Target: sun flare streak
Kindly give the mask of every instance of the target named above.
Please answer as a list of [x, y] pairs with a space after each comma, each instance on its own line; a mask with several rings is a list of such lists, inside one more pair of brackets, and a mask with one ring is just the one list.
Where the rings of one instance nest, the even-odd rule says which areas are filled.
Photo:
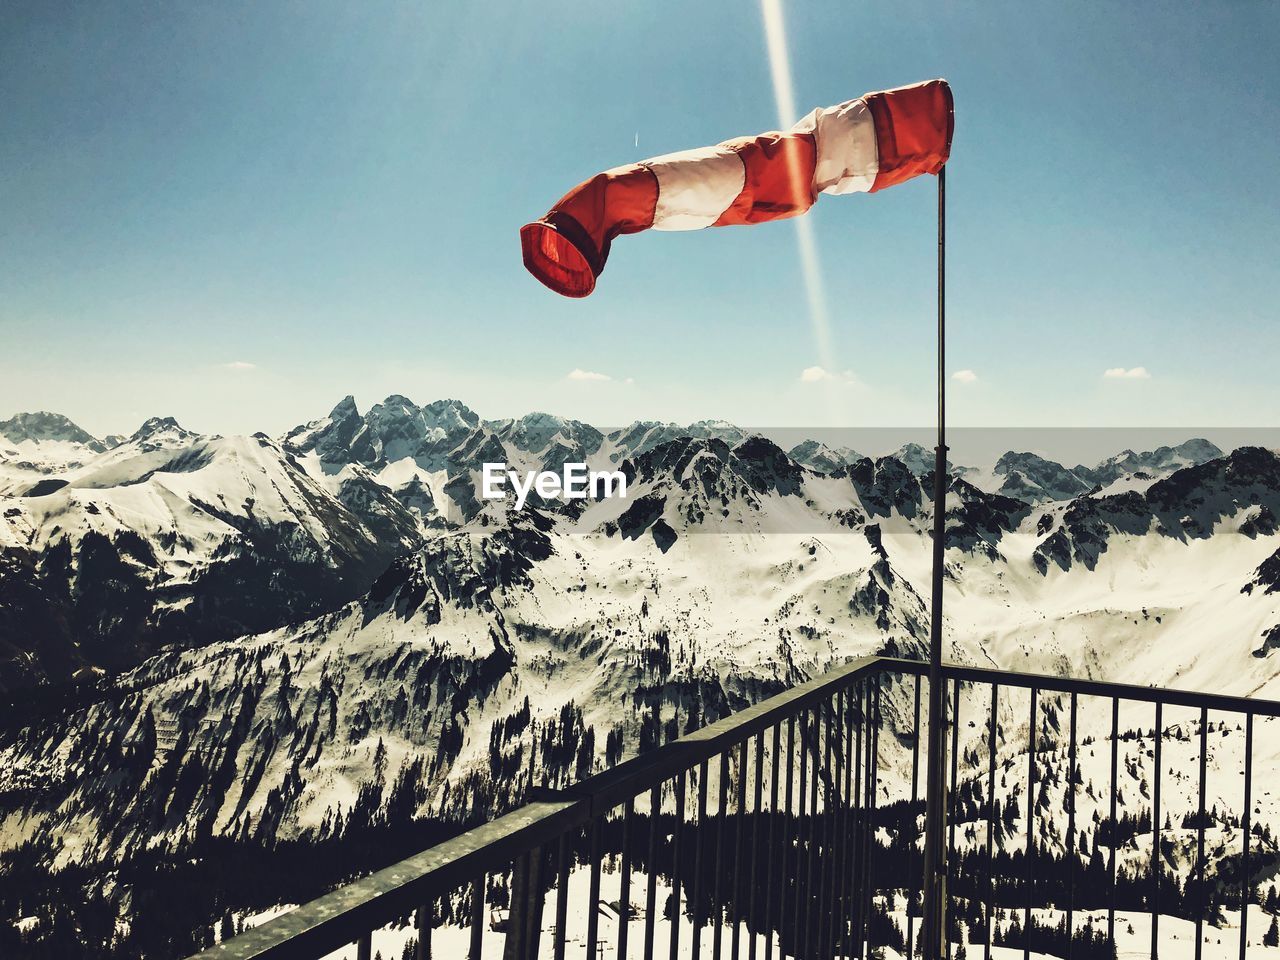
[[[821, 268], [811, 222], [807, 217], [801, 216], [795, 220], [798, 247], [812, 327], [821, 366], [827, 369], [835, 369], [825, 291]], [[795, 101], [782, 6], [782, 0], [761, 0], [763, 22], [772, 82], [779, 119], [780, 129], [787, 129], [798, 120]]]

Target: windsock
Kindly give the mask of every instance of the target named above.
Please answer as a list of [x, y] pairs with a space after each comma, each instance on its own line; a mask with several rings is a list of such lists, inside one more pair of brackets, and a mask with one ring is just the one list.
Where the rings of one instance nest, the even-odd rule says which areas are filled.
[[592, 293], [616, 236], [647, 230], [694, 230], [710, 226], [747, 225], [797, 216], [809, 210], [819, 194], [875, 192], [922, 174], [937, 174], [949, 157], [953, 128], [953, 98], [947, 81], [941, 79], [874, 93], [830, 107], [816, 109], [787, 131], [729, 140], [713, 146], [670, 154], [607, 170], [579, 184], [558, 201], [544, 217], [520, 228], [524, 265], [544, 285], [565, 296], [580, 298]]

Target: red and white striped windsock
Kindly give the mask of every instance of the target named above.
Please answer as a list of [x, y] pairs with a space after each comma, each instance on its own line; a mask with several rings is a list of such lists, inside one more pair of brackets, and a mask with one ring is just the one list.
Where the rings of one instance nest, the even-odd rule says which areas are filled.
[[804, 214], [820, 193], [874, 192], [924, 173], [936, 174], [948, 159], [953, 129], [953, 99], [948, 83], [940, 79], [875, 93], [831, 107], [817, 109], [786, 131], [726, 141], [714, 146], [665, 155], [600, 173], [571, 190], [542, 218], [520, 229], [525, 266], [537, 279], [556, 292], [575, 298], [590, 295], [603, 268], [614, 236], [646, 230], [689, 230], [712, 226], [759, 223]]

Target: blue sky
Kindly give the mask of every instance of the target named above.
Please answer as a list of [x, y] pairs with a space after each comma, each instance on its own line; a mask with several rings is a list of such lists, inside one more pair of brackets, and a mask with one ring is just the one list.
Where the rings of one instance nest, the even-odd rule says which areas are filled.
[[[132, 430], [145, 415], [168, 414], [205, 431], [280, 430], [322, 414], [347, 392], [365, 406], [394, 391], [420, 401], [453, 395], [491, 418], [544, 409], [601, 423], [715, 417], [756, 425], [926, 425], [932, 417], [934, 182], [924, 178], [875, 196], [823, 197], [810, 215], [822, 264], [839, 382], [803, 383], [800, 372], [818, 362], [792, 223], [620, 238], [595, 295], [580, 303], [555, 297], [522, 271], [516, 230], [582, 178], [613, 165], [779, 126], [759, 7], [754, 3], [550, 3], [5, 4], [0, 24], [0, 418], [20, 409], [58, 409], [97, 433]], [[958, 111], [949, 188], [949, 370], [973, 370], [976, 381], [952, 383], [951, 422], [967, 426], [1267, 425], [1275, 422], [1280, 290], [1280, 5], [1257, 3], [783, 3], [798, 110], [940, 75], [953, 84]], [[1148, 378], [1107, 378], [1106, 369], [1138, 367]], [[575, 368], [612, 379], [573, 380]]]

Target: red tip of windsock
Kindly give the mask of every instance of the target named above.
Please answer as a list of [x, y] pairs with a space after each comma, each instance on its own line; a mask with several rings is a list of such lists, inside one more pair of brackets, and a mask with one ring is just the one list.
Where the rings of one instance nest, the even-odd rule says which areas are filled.
[[584, 298], [594, 290], [597, 276], [583, 252], [569, 236], [573, 228], [563, 232], [548, 218], [524, 225], [520, 231], [524, 265], [533, 276], [550, 289], [567, 297]]
[[525, 267], [542, 283], [557, 293], [574, 298], [584, 298], [591, 293], [608, 257], [612, 239], [621, 234], [647, 229], [652, 225], [657, 198], [658, 188], [654, 173], [639, 164], [603, 172], [581, 183], [559, 200], [545, 216], [521, 228], [521, 240]]

